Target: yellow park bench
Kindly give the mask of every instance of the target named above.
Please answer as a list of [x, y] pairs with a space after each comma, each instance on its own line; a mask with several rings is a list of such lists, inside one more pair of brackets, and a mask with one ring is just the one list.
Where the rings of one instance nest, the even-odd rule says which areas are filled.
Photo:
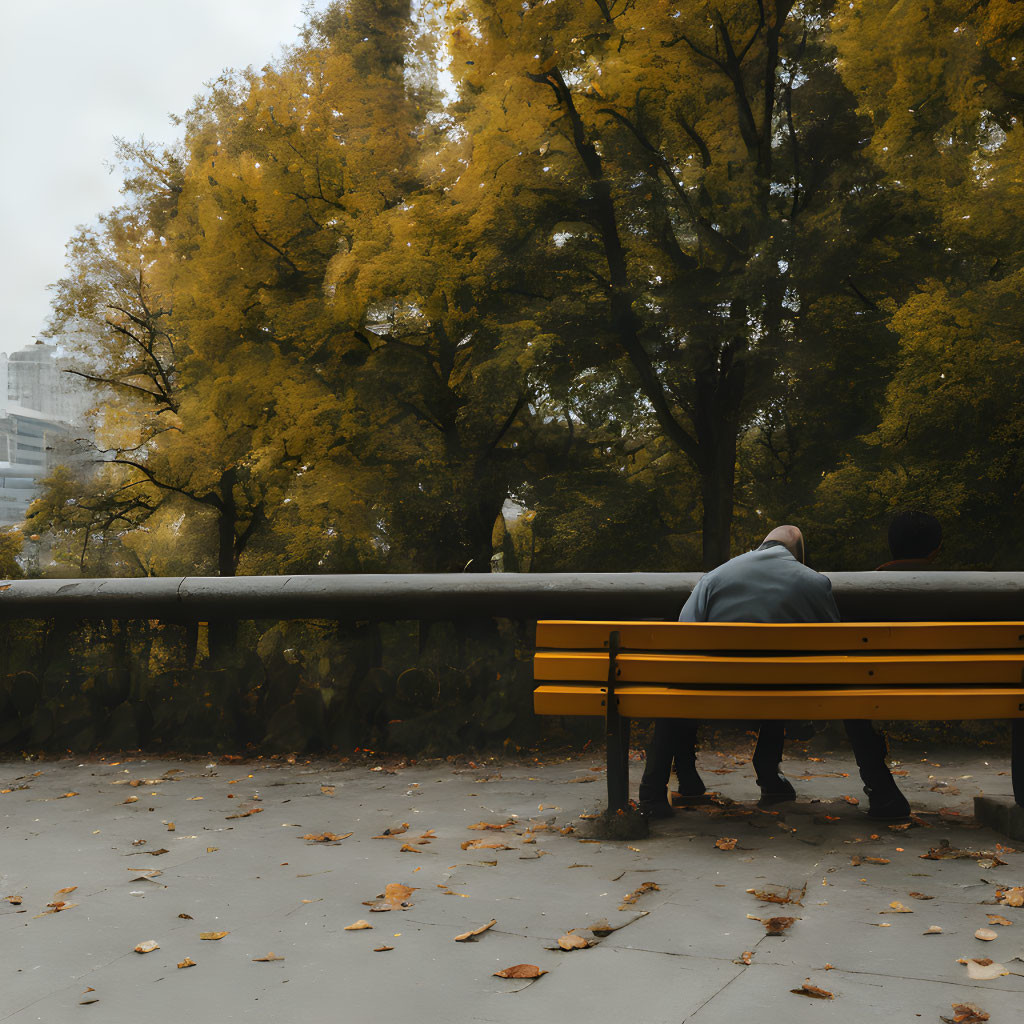
[[566, 716], [603, 716], [606, 722], [609, 809], [628, 805], [628, 758], [630, 723], [633, 718], [748, 719], [866, 719], [913, 720], [1012, 719], [1012, 780], [1015, 803], [1024, 807], [1024, 622], [802, 623], [798, 624], [572, 621], [538, 621], [534, 665], [536, 714]]

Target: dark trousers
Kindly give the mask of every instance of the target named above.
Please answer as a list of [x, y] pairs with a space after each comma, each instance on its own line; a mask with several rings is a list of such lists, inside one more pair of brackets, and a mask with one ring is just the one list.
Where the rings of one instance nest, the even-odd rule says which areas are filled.
[[[673, 766], [677, 772], [694, 765], [698, 720], [682, 719], [655, 719], [653, 740], [646, 753], [646, 762], [639, 789], [639, 802], [659, 802], [667, 799], [667, 789]], [[870, 720], [845, 720], [844, 725], [864, 784], [876, 791], [896, 786], [886, 762], [887, 747], [884, 735], [875, 730]], [[761, 722], [752, 762], [758, 779], [770, 780], [777, 774], [783, 751], [786, 723], [780, 719]]]

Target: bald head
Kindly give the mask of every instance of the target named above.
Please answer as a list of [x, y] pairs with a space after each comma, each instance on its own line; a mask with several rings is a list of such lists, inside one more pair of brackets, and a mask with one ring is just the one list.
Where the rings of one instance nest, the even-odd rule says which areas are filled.
[[791, 525], [785, 525], [774, 528], [765, 538], [764, 542], [772, 541], [779, 542], [790, 551], [799, 562], [805, 565], [805, 545], [803, 535], [799, 528]]

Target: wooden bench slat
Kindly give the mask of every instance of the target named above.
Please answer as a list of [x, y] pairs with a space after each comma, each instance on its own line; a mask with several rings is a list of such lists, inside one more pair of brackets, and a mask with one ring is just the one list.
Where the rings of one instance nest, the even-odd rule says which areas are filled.
[[[697, 654], [660, 654], [622, 653], [616, 658], [617, 680], [623, 683], [681, 684], [840, 685], [883, 685], [974, 683], [1020, 683], [1024, 674], [1024, 652], [999, 653], [887, 655], [729, 656], [712, 656]], [[534, 661], [534, 675], [536, 680], [591, 682], [608, 681], [608, 656], [597, 652], [537, 652]]]
[[[616, 690], [619, 713], [628, 718], [657, 718], [736, 719], [739, 711], [745, 720], [808, 718], [813, 720], [862, 719], [921, 720], [1024, 718], [1024, 689], [1014, 691], [984, 688], [940, 689], [917, 688], [895, 691], [876, 690], [868, 688], [845, 690], [789, 690], [725, 689], [714, 691], [635, 685]], [[605, 687], [542, 685], [534, 691], [534, 712], [544, 715], [605, 716], [607, 691]]]
[[536, 644], [538, 648], [606, 650], [610, 631], [618, 630], [622, 648], [637, 650], [797, 650], [816, 651], [1024, 649], [1024, 622], [803, 623], [797, 624], [635, 622], [544, 620], [537, 623]]

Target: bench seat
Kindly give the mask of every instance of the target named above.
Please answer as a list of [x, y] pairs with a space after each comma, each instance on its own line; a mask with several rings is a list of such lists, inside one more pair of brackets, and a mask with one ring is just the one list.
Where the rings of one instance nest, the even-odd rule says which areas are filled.
[[538, 622], [534, 674], [534, 707], [536, 714], [606, 717], [609, 805], [617, 808], [627, 804], [629, 727], [632, 718], [760, 719], [897, 719], [910, 720], [1009, 719], [1013, 721], [1013, 787], [1017, 804], [1024, 804], [1024, 622], [801, 623], [797, 624], [637, 622], [551, 620]]

